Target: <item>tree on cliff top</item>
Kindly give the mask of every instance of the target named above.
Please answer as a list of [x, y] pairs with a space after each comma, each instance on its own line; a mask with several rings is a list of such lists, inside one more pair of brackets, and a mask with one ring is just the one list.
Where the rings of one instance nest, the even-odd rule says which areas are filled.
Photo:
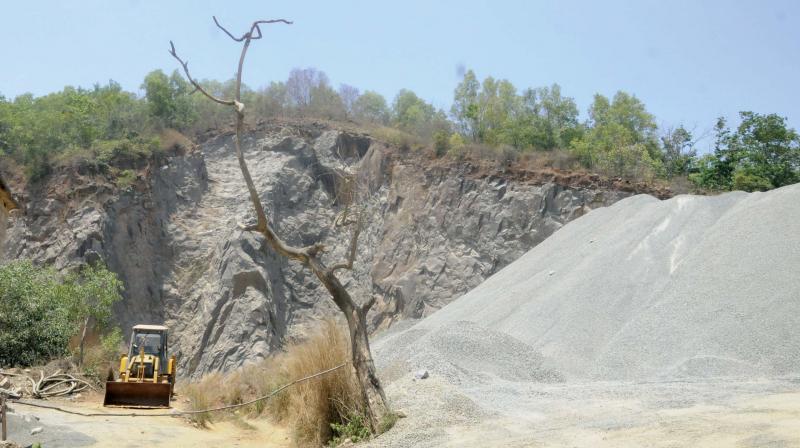
[[231, 107], [236, 117], [235, 151], [257, 218], [257, 224], [248, 229], [262, 234], [269, 247], [280, 255], [299, 262], [314, 273], [330, 294], [332, 299], [343, 314], [348, 324], [351, 344], [352, 366], [361, 388], [363, 410], [368, 424], [373, 433], [379, 432], [390, 415], [390, 410], [373, 361], [369, 344], [366, 320], [367, 313], [374, 303], [374, 297], [364, 303], [358, 303], [350, 295], [337, 276], [337, 270], [352, 269], [362, 222], [357, 213], [355, 219], [349, 219], [346, 212], [339, 220], [353, 225], [347, 260], [328, 266], [322, 259], [325, 249], [324, 245], [317, 243], [304, 247], [292, 247], [282, 240], [273, 230], [251, 176], [241, 146], [244, 124], [245, 108], [241, 96], [241, 83], [244, 60], [251, 41], [262, 38], [261, 25], [279, 23], [292, 24], [284, 19], [255, 21], [242, 36], [234, 36], [214, 18], [216, 26], [235, 41], [242, 44], [236, 77], [235, 98], [218, 98], [207, 91], [191, 75], [188, 69], [188, 63], [178, 56], [174, 44], [170, 41], [170, 54], [180, 63], [187, 78], [195, 89], [216, 103]]

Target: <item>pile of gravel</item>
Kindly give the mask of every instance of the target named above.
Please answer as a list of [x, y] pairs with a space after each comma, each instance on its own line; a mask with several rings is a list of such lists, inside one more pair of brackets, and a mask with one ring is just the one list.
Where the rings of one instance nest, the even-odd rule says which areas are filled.
[[375, 345], [377, 362], [390, 380], [415, 369], [427, 369], [453, 384], [479, 385], [487, 381], [634, 380], [684, 378], [780, 376], [800, 373], [800, 255], [800, 184], [762, 193], [731, 193], [713, 197], [679, 196], [664, 202], [645, 195], [631, 197], [571, 222], [535, 248], [467, 294], [408, 329], [379, 338]]
[[378, 360], [378, 367], [388, 373], [390, 378], [402, 375], [411, 367], [417, 372], [428, 372], [446, 380], [449, 384], [474, 386], [484, 384], [493, 384], [496, 380], [517, 381], [556, 382], [564, 380], [559, 373], [543, 366], [542, 355], [528, 345], [506, 334], [490, 330], [470, 321], [448, 322], [435, 330], [415, 329], [404, 331], [392, 338], [391, 350], [387, 350]]

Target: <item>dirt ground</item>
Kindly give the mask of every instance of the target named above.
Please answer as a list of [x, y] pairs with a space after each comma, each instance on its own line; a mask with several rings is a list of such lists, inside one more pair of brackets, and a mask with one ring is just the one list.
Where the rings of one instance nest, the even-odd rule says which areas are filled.
[[661, 410], [651, 416], [652, 420], [629, 421], [624, 418], [614, 422], [613, 416], [624, 414], [628, 411], [624, 402], [611, 402], [600, 406], [607, 412], [605, 423], [597, 415], [583, 423], [579, 421], [587, 410], [577, 410], [573, 416], [563, 416], [568, 420], [559, 426], [544, 425], [540, 427], [530, 422], [508, 419], [493, 420], [482, 425], [470, 427], [454, 427], [447, 430], [450, 440], [442, 445], [454, 447], [479, 446], [490, 441], [492, 446], [520, 447], [536, 446], [541, 447], [706, 447], [800, 447], [800, 393], [782, 393], [741, 401], [732, 406], [697, 405], [684, 408]]
[[[409, 413], [389, 433], [368, 443], [370, 447], [614, 447], [671, 447], [800, 447], [800, 384], [796, 381], [776, 380], [639, 383], [604, 382], [552, 384], [496, 384], [461, 395], [451, 386], [438, 384], [435, 379], [391, 385], [389, 393], [396, 405]], [[455, 408], [460, 411], [443, 422], [441, 417]]]
[[[800, 447], [800, 381], [718, 381], [641, 384], [627, 383], [539, 384], [494, 386], [471, 391], [470, 396], [458, 398], [482, 404], [477, 419], [463, 414], [463, 421], [440, 422], [425, 413], [438, 408], [437, 400], [429, 399], [440, 394], [444, 401], [455, 397], [449, 387], [440, 388], [435, 379], [408, 383], [394, 383], [388, 392], [393, 402], [408, 414], [388, 433], [369, 442], [364, 446], [387, 447], [616, 447]], [[208, 429], [199, 429], [181, 417], [83, 417], [14, 403], [9, 425], [11, 439], [25, 446], [40, 441], [45, 448], [76, 447], [269, 447], [289, 447], [292, 443], [287, 429], [273, 424], [267, 419], [228, 421], [211, 424]], [[100, 406], [100, 396], [88, 395], [77, 401], [49, 401], [45, 403], [83, 412], [118, 412]], [[510, 407], [504, 400], [492, 401], [485, 397], [505, 393], [515, 396]], [[419, 394], [429, 397], [418, 408], [414, 403]], [[32, 437], [30, 430], [39, 426], [44, 430]], [[164, 411], [134, 411], [143, 415]]]
[[[9, 439], [25, 446], [39, 441], [44, 448], [102, 447], [128, 448], [153, 447], [193, 448], [210, 447], [264, 447], [271, 448], [291, 446], [289, 434], [285, 428], [272, 423], [267, 419], [242, 419], [212, 423], [205, 429], [198, 428], [186, 419], [178, 417], [86, 417], [62, 413], [57, 411], [18, 404], [13, 404], [14, 413], [9, 418]], [[75, 401], [59, 400], [37, 401], [44, 404], [81, 412], [135, 412], [139, 414], [163, 413], [165, 410], [126, 410], [102, 407], [102, 395], [92, 394]], [[44, 429], [39, 434], [31, 435], [30, 430], [37, 427]], [[183, 404], [179, 399], [174, 406], [181, 408]]]

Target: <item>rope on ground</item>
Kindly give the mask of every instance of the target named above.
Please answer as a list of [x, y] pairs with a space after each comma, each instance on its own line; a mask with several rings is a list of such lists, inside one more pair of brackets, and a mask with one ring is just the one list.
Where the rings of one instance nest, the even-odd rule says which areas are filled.
[[303, 382], [319, 377], [337, 370], [351, 363], [346, 362], [332, 368], [295, 380], [280, 387], [274, 390], [268, 394], [242, 403], [200, 410], [188, 411], [179, 411], [175, 410], [168, 412], [146, 414], [138, 413], [86, 413], [64, 409], [60, 407], [28, 402], [21, 400], [8, 400], [12, 403], [53, 410], [69, 414], [87, 417], [167, 417], [175, 417], [183, 415], [193, 415], [211, 412], [222, 411], [247, 406], [254, 403], [271, 398], [287, 388], [297, 384]]

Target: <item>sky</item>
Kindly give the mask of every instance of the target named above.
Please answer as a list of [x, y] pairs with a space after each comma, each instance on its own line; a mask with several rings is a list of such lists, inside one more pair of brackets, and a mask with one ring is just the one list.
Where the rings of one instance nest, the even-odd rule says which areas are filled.
[[734, 120], [740, 110], [781, 114], [796, 128], [800, 128], [800, 1], [788, 0], [684, 0], [440, 1], [426, 0], [381, 1], [337, 0], [162, 1], [130, 0], [16, 1], [0, 0], [0, 94], [10, 98], [29, 91], [37, 96], [62, 89], [66, 85], [87, 87], [113, 79], [129, 90], [137, 91], [146, 73], [159, 68], [171, 73], [177, 66], [167, 51], [171, 39], [197, 79], [228, 79], [234, 75], [240, 48], [213, 25], [212, 14], [235, 34], [242, 34], [254, 19], [286, 18], [295, 24], [266, 26], [264, 39], [253, 43], [244, 70], [244, 82], [254, 88], [285, 78], [293, 67], [315, 67], [326, 72], [334, 85], [345, 82], [364, 90], [374, 90], [391, 99], [401, 87], [410, 89], [438, 107], [449, 110], [461, 66], [474, 70], [480, 79], [489, 75], [510, 80], [518, 89], [559, 83], [565, 95], [574, 97], [584, 117], [595, 93], [611, 96], [620, 89], [640, 97], [662, 128], [683, 125], [699, 134], [709, 133], [718, 115]]

